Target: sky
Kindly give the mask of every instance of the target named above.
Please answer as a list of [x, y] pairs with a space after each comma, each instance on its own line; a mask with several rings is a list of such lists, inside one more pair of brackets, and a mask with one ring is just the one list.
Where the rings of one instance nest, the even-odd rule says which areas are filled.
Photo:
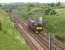
[[61, 2], [65, 2], [65, 0], [0, 0], [0, 3], [7, 3], [18, 2], [26, 2], [24, 3], [31, 2], [35, 2], [46, 3], [58, 2], [60, 1]]

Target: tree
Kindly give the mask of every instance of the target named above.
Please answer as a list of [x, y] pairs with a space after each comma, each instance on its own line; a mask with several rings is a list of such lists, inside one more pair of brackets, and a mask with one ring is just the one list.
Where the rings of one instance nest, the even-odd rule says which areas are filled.
[[36, 5], [33, 4], [29, 4], [28, 7], [34, 7]]
[[55, 10], [51, 9], [47, 9], [46, 11], [45, 9], [45, 15], [56, 15], [56, 14]]
[[1, 3], [0, 6], [1, 7], [2, 7]]
[[50, 13], [50, 15], [55, 15], [56, 13], [53, 9]]
[[51, 9], [47, 9], [46, 11], [45, 9], [45, 15], [49, 15], [49, 13]]
[[54, 7], [55, 5], [55, 3], [52, 3], [48, 4], [48, 6]]
[[58, 6], [62, 5], [61, 4], [61, 2], [59, 2], [55, 5]]

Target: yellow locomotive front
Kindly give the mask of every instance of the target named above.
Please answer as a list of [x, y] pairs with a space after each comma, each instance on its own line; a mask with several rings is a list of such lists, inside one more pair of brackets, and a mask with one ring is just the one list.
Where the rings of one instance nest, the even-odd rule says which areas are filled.
[[43, 27], [42, 24], [37, 24], [35, 27], [35, 33], [41, 33], [43, 31]]

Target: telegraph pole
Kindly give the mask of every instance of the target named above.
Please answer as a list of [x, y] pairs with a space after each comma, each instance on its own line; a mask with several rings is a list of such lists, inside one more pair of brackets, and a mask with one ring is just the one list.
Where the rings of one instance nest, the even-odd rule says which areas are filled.
[[49, 33], [49, 50], [51, 50], [51, 33]]

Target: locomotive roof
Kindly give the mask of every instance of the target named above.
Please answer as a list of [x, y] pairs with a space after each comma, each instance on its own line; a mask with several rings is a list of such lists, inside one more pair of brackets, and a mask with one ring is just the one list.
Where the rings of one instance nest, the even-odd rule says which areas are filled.
[[30, 20], [30, 22], [38, 24], [36, 23], [41, 23], [39, 24], [43, 23], [39, 21], [41, 20]]

